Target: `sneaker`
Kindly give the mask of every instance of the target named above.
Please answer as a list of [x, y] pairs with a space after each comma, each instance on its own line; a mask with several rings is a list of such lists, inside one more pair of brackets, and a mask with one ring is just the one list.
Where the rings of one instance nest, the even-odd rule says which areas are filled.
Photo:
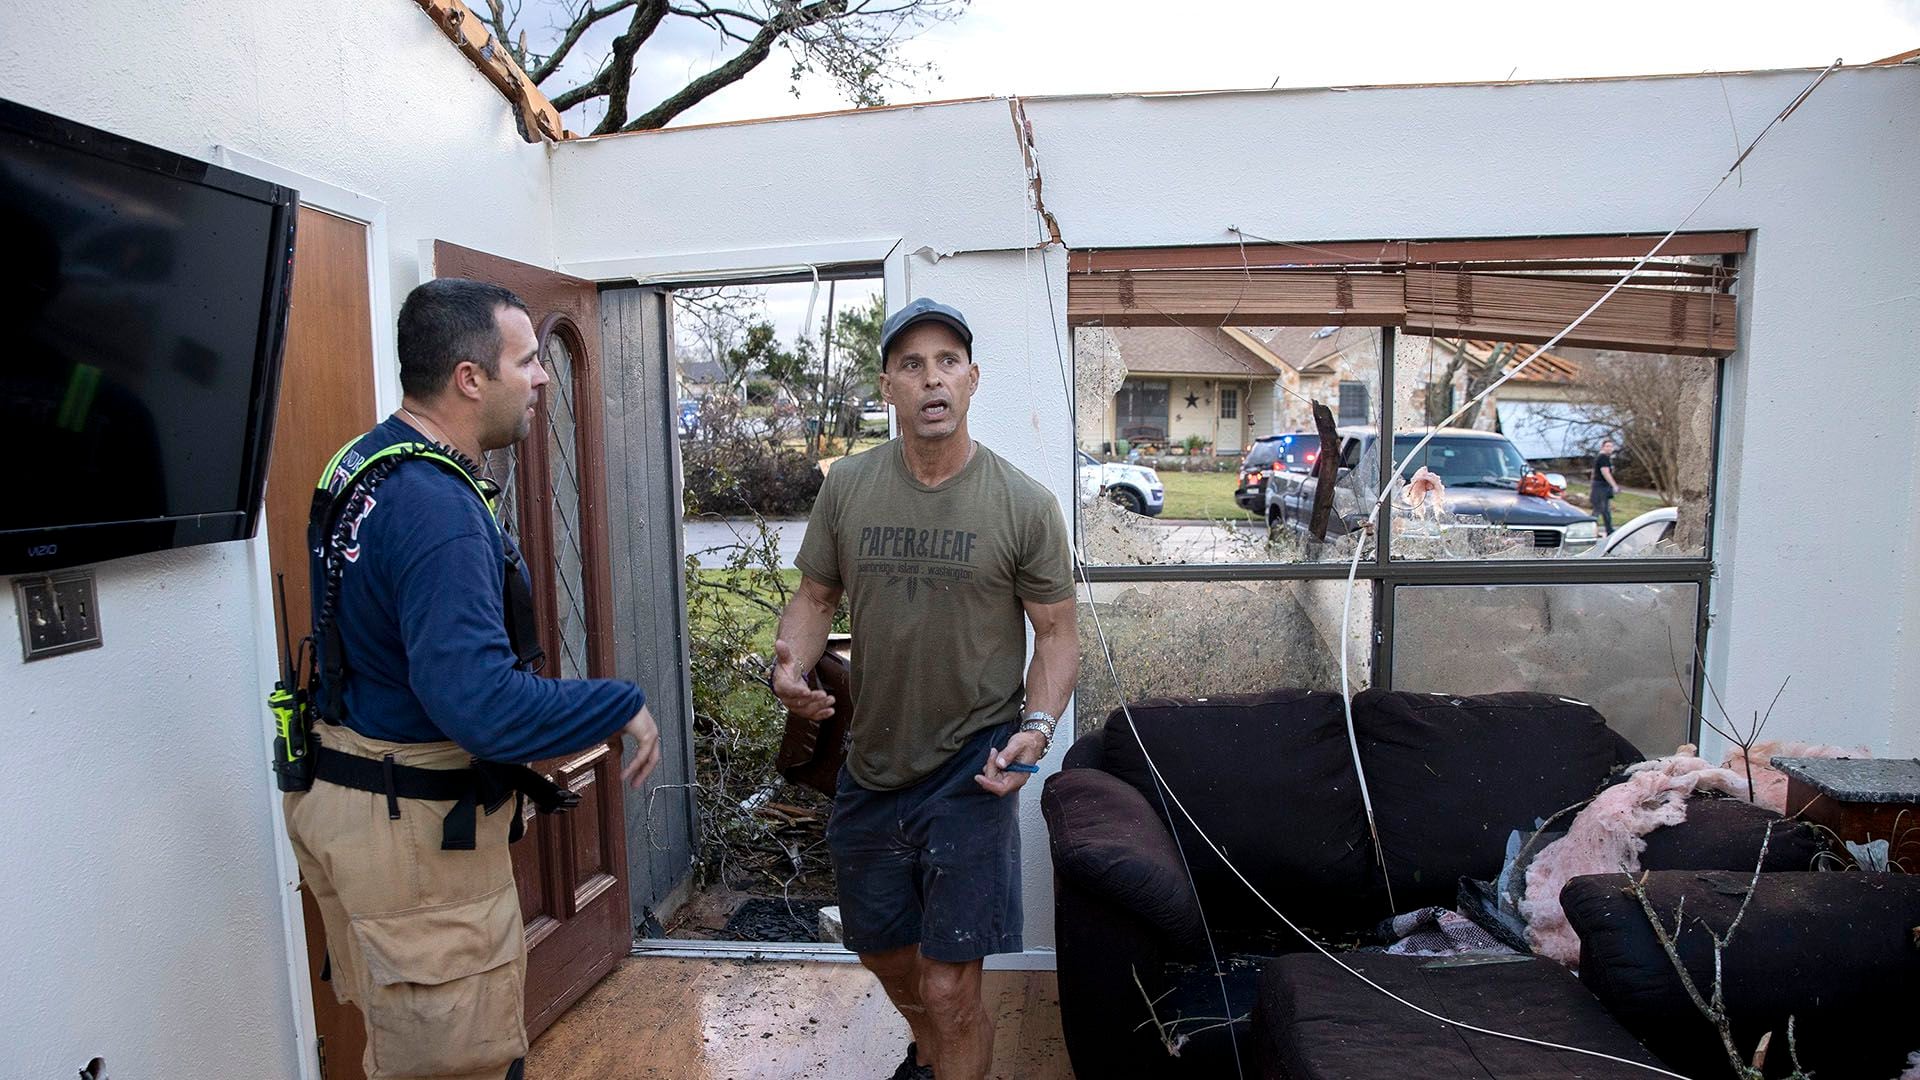
[[910, 1043], [904, 1060], [892, 1075], [890, 1080], [934, 1080], [934, 1069], [929, 1065], [921, 1065], [917, 1063], [917, 1043]]

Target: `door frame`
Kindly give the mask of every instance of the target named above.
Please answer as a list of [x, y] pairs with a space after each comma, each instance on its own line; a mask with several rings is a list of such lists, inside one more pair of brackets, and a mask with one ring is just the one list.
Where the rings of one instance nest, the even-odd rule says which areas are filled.
[[[371, 376], [377, 416], [397, 408], [399, 391], [394, 340], [381, 329], [392, 324], [387, 213], [381, 202], [219, 145], [213, 147], [213, 163], [297, 190], [300, 205], [360, 224], [366, 229], [373, 368]], [[266, 785], [292, 1013], [292, 1027], [300, 1080], [319, 1080], [318, 1037], [306, 943], [306, 923], [299, 891], [300, 875], [286, 827], [280, 794], [272, 783]], [[270, 552], [264, 525], [245, 545], [253, 582], [258, 699], [262, 701], [279, 676], [278, 642]], [[271, 761], [274, 730], [264, 710], [256, 718], [262, 741], [262, 762]]]
[[[856, 265], [878, 265], [886, 309], [896, 310], [917, 294], [913, 274], [916, 257], [936, 263], [940, 254], [905, 250], [903, 237], [859, 241], [684, 253], [659, 256], [560, 262], [560, 272], [598, 282], [604, 290], [636, 286], [668, 290], [691, 285], [734, 283], [788, 271], [806, 272]], [[829, 963], [857, 961], [857, 956], [839, 944], [800, 942], [769, 943], [643, 938], [634, 941], [635, 956], [711, 959], [761, 958]], [[987, 970], [1050, 971], [1058, 966], [1053, 948], [1029, 946], [1023, 953], [990, 955], [984, 963]], [[682, 680], [688, 680], [686, 604], [683, 582], [676, 582], [675, 615], [681, 651], [676, 660]], [[658, 421], [668, 433], [677, 431], [670, 369]], [[672, 719], [691, 733], [691, 689], [683, 692], [684, 715]], [[673, 456], [671, 465], [677, 494], [680, 478], [678, 437], [669, 435]], [[675, 564], [684, 563], [683, 532], [674, 529]], [[1055, 276], [1053, 288], [1062, 312], [1065, 304], [1065, 277]], [[691, 737], [686, 740], [688, 776], [693, 775]], [[889, 418], [889, 435], [898, 434], [898, 418]], [[669, 720], [655, 717], [664, 727]]]
[[[659, 404], [643, 422], [663, 432], [674, 507], [680, 506], [683, 490], [675, 383], [672, 373], [672, 291], [676, 288], [782, 279], [803, 282], [815, 276], [822, 281], [855, 266], [864, 278], [875, 267], [889, 311], [905, 303], [911, 289], [909, 256], [898, 237], [833, 243], [684, 253], [674, 255], [561, 262], [560, 272], [595, 282], [602, 290], [655, 289], [665, 293], [661, 327], [663, 371], [646, 373], [661, 389]], [[633, 955], [697, 958], [722, 958], [761, 955], [769, 958], [850, 961], [855, 956], [839, 945], [812, 943], [739, 943], [636, 937]], [[682, 733], [683, 765], [688, 779], [695, 777], [689, 632], [684, 578], [676, 575], [671, 591], [678, 651], [674, 658], [680, 684], [681, 714], [669, 717], [655, 712], [662, 729], [672, 725]], [[676, 515], [671, 537], [674, 566], [685, 566], [684, 530]], [[690, 836], [697, 849], [700, 823], [693, 798], [683, 803]], [[683, 900], [692, 875], [687, 876], [673, 894]], [[989, 967], [1005, 966], [989, 957]], [[897, 430], [897, 421], [890, 419], [890, 430]]]

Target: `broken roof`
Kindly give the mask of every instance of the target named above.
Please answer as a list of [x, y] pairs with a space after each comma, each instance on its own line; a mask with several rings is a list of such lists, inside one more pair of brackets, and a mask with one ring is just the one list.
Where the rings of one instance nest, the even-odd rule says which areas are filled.
[[[1555, 353], [1543, 353], [1512, 378], [1514, 382], [1569, 384], [1579, 381], [1580, 365], [1575, 361]], [[1503, 360], [1503, 367], [1510, 367], [1533, 356], [1538, 351], [1529, 346], [1478, 339], [1467, 339], [1464, 343], [1468, 357], [1481, 366], [1486, 365], [1500, 348], [1510, 350]], [[1462, 343], [1456, 339], [1435, 338], [1435, 347], [1450, 352]]]

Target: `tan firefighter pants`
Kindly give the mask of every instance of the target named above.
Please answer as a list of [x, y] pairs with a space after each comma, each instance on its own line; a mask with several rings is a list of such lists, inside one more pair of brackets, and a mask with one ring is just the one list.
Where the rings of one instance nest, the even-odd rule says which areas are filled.
[[[357, 1002], [366, 1020], [368, 1040], [364, 1061], [369, 1080], [499, 1080], [527, 1048], [522, 1006], [526, 955], [519, 902], [508, 850], [508, 834], [514, 803], [478, 817], [475, 851], [441, 851], [442, 820], [453, 803], [399, 799], [401, 819], [390, 820], [387, 795], [317, 782], [309, 792], [284, 795], [285, 817], [301, 871], [322, 915], [332, 966], [332, 985], [341, 1002]], [[401, 744], [368, 738], [343, 727], [317, 724], [317, 736], [330, 749], [376, 759], [392, 753], [396, 764], [427, 768], [465, 768], [471, 757], [453, 743]]]

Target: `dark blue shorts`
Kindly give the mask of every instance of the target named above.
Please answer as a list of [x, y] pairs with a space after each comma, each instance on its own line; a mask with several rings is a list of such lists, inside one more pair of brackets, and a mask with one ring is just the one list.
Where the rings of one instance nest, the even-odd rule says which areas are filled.
[[847, 947], [860, 954], [919, 944], [922, 956], [957, 964], [1023, 948], [1017, 792], [1002, 799], [984, 790], [972, 778], [981, 771], [990, 747], [1002, 747], [1017, 727], [1012, 722], [979, 732], [934, 773], [911, 786], [893, 792], [864, 789], [843, 766], [827, 836], [834, 865]]

